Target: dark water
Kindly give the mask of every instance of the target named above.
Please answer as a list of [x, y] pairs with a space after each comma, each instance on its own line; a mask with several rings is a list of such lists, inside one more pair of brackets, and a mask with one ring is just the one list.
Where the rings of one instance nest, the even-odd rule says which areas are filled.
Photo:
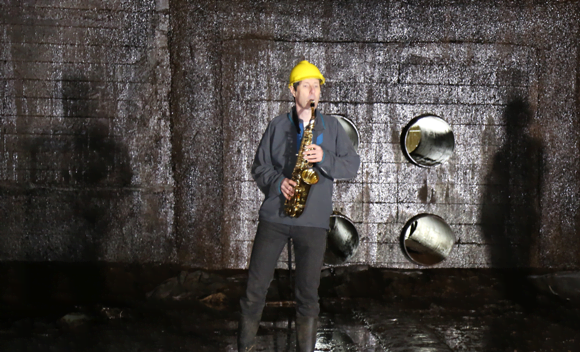
[[[457, 351], [473, 352], [508, 351], [580, 351], [580, 324], [577, 307], [538, 293], [533, 309], [503, 296], [504, 290], [499, 287], [506, 277], [491, 271], [397, 271], [360, 269], [325, 270], [321, 285], [321, 312], [316, 351], [415, 351], [420, 352]], [[44, 291], [38, 286], [19, 286], [4, 265], [2, 274], [9, 285], [3, 289], [0, 324], [0, 351], [111, 351], [143, 352], [196, 351], [236, 351], [237, 301], [245, 284], [245, 272], [176, 271], [165, 268], [154, 268], [143, 272], [142, 268], [100, 268], [100, 284], [106, 283], [95, 295], [82, 296], [84, 290], [65, 286], [69, 266], [49, 267], [41, 273], [55, 283]], [[259, 351], [295, 351], [294, 312], [292, 307], [271, 305], [265, 309], [257, 339]], [[287, 273], [280, 272], [270, 288], [268, 301], [272, 303], [285, 299]], [[24, 295], [26, 287], [35, 287], [36, 293]]]

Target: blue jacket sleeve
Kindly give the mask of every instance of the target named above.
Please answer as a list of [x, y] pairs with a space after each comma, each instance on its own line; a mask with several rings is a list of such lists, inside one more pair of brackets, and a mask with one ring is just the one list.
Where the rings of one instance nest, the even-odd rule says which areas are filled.
[[342, 126], [339, 123], [336, 127], [337, 131], [336, 136], [336, 153], [330, 152], [322, 148], [324, 153], [322, 161], [317, 164], [320, 169], [331, 178], [336, 179], [351, 179], [356, 177], [360, 164], [360, 157], [356, 152], [348, 136]]
[[271, 122], [266, 129], [257, 149], [251, 169], [251, 174], [257, 185], [267, 199], [268, 197], [281, 194], [280, 185], [284, 177], [282, 170], [275, 167], [272, 162], [271, 147], [271, 143], [273, 136], [273, 128]]

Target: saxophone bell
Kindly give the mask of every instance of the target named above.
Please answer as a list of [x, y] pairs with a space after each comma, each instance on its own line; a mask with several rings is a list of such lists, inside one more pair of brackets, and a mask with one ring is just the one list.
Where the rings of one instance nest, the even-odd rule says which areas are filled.
[[303, 180], [306, 184], [311, 185], [318, 183], [319, 179], [319, 177], [317, 173], [314, 169], [310, 168], [308, 169], [303, 170], [301, 175]]

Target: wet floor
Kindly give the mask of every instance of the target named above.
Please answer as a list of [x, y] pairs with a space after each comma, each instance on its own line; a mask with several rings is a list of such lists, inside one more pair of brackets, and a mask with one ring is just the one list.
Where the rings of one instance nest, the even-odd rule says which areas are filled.
[[[425, 279], [424, 274], [376, 271], [371, 275], [368, 270], [326, 274], [321, 285], [321, 314], [315, 351], [392, 351], [433, 352], [446, 351], [485, 352], [500, 351], [519, 352], [526, 351], [549, 352], [580, 351], [580, 317], [577, 306], [544, 295], [533, 295], [533, 300], [521, 301], [498, 294], [498, 279], [488, 275], [484, 280], [480, 274], [466, 277], [459, 275]], [[109, 352], [236, 351], [237, 300], [245, 281], [243, 272], [230, 275], [202, 274], [198, 271], [188, 275], [182, 273], [160, 284], [142, 297], [127, 297], [116, 301], [107, 296], [101, 302], [88, 302], [78, 305], [56, 300], [22, 303], [10, 303], [6, 295], [1, 307], [0, 332], [0, 351], [105, 351]], [[284, 294], [284, 278], [281, 274], [273, 282], [257, 339], [258, 351], [295, 351], [294, 311]], [[188, 277], [196, 280], [195, 291]]]

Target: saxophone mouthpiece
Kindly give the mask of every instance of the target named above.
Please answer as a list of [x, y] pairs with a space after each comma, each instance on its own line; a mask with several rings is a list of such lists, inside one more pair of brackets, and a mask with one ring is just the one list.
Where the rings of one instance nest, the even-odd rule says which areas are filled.
[[314, 100], [311, 100], [310, 107], [313, 108], [314, 108], [315, 104]]

